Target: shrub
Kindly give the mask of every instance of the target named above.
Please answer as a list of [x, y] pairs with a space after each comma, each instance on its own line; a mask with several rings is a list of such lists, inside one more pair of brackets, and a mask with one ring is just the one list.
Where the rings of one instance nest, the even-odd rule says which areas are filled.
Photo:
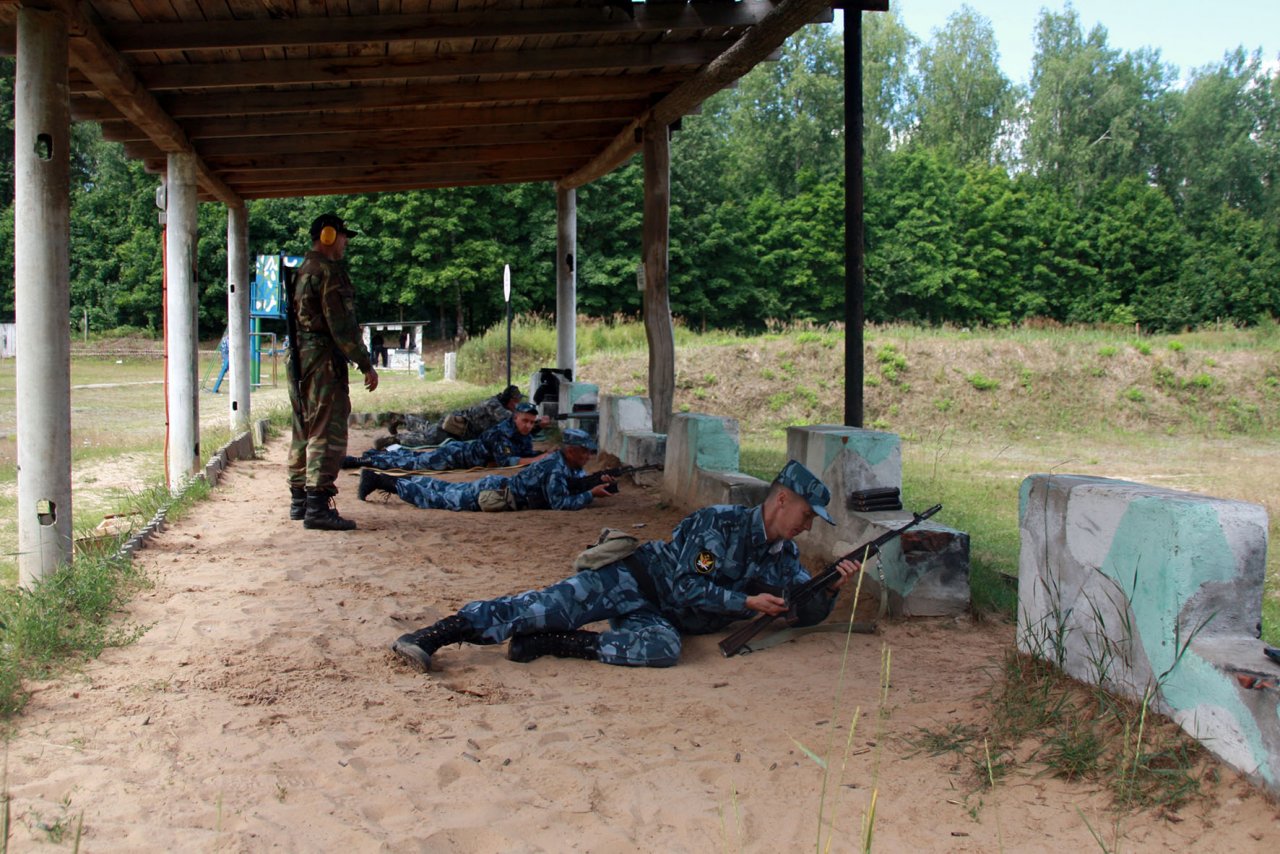
[[999, 388], [999, 384], [998, 380], [987, 377], [980, 373], [976, 372], [965, 377], [973, 388], [979, 391], [984, 391], [993, 390]]

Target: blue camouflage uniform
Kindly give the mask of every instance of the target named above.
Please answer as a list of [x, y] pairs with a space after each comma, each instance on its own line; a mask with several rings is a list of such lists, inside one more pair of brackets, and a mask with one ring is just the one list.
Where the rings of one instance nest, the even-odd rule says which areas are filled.
[[533, 509], [577, 510], [590, 504], [595, 497], [588, 491], [570, 494], [568, 480], [587, 476], [584, 470], [569, 466], [562, 453], [557, 452], [529, 466], [514, 476], [490, 475], [471, 482], [452, 483], [425, 476], [403, 477], [396, 479], [397, 494], [405, 501], [425, 509], [446, 509], [458, 511], [479, 511], [478, 496], [482, 491], [509, 489], [519, 510]]
[[520, 434], [511, 416], [506, 420], [490, 428], [475, 440], [450, 442], [432, 451], [418, 452], [402, 449], [365, 452], [362, 459], [368, 467], [383, 470], [395, 469], [440, 471], [471, 468], [489, 465], [506, 466], [518, 465], [522, 460], [537, 455], [530, 437]]
[[[658, 667], [676, 665], [681, 649], [681, 635], [717, 632], [733, 622], [755, 615], [745, 607], [747, 596], [768, 588], [792, 589], [808, 580], [810, 575], [800, 566], [798, 548], [791, 540], [766, 541], [762, 508], [721, 505], [698, 510], [678, 524], [669, 542], [647, 542], [628, 559], [594, 570], [587, 570], [541, 590], [469, 604], [458, 611], [485, 643], [498, 643], [517, 634], [572, 630], [589, 623], [608, 618], [611, 629], [599, 635], [598, 659], [609, 664]], [[819, 594], [802, 607], [796, 625], [813, 625], [825, 619], [835, 603], [835, 594]]]

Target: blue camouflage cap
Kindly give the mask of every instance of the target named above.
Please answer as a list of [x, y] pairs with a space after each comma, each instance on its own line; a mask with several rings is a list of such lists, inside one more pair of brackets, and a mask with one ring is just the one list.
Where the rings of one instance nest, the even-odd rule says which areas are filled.
[[820, 479], [799, 462], [791, 460], [784, 467], [775, 479], [775, 483], [787, 488], [805, 500], [810, 506], [815, 514], [830, 524], [835, 524], [826, 508], [830, 500], [830, 492]]
[[520, 402], [515, 408], [514, 412], [519, 413], [537, 414], [537, 410], [536, 406], [528, 402]]
[[562, 433], [562, 444], [566, 446], [577, 446], [584, 447], [592, 452], [597, 451], [597, 445], [594, 439], [586, 432], [580, 429], [571, 428], [566, 429]]

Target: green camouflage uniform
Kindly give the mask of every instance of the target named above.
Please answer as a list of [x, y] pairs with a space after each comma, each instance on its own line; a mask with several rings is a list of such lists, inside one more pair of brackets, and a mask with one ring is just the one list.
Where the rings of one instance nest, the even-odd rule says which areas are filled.
[[336, 494], [335, 481], [347, 448], [348, 418], [351, 410], [347, 362], [354, 362], [363, 374], [372, 369], [371, 358], [363, 343], [354, 308], [354, 290], [344, 266], [312, 250], [306, 255], [295, 281], [292, 303], [296, 312], [297, 348], [290, 355], [290, 396], [293, 409], [293, 435], [288, 458], [289, 486]]

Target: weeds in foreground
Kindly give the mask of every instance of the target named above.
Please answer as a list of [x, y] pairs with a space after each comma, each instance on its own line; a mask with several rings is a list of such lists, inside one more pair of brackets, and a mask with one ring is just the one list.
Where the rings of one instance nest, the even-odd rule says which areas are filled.
[[[9, 719], [24, 707], [27, 697], [23, 685], [27, 680], [48, 678], [65, 667], [100, 655], [104, 649], [130, 644], [145, 631], [145, 627], [113, 620], [132, 594], [149, 583], [147, 578], [119, 548], [129, 531], [99, 542], [98, 548], [78, 554], [70, 565], [64, 566], [39, 581], [29, 591], [18, 587], [0, 589], [0, 682], [0, 719]], [[168, 520], [179, 519], [196, 502], [208, 496], [211, 486], [202, 478], [196, 478], [180, 493], [172, 497], [165, 487], [158, 485], [131, 495], [125, 503], [148, 519], [164, 506]]]
[[966, 758], [972, 770], [971, 782], [975, 789], [991, 789], [1005, 776], [1019, 768], [1068, 780], [1101, 782], [1109, 789], [1116, 810], [1162, 807], [1174, 809], [1198, 795], [1210, 767], [1205, 749], [1170, 721], [1151, 715], [1152, 693], [1136, 703], [1110, 694], [1100, 688], [1075, 681], [1044, 659], [1010, 650], [988, 697], [991, 719], [984, 727], [955, 725], [942, 730], [922, 730], [910, 742], [917, 750], [937, 754], [951, 751]]

